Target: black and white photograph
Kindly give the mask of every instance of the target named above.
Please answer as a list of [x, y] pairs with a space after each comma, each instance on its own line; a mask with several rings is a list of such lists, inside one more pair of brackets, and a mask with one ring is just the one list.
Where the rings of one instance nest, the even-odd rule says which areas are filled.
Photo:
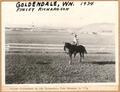
[[57, 1], [22, 1], [18, 2], [2, 2], [2, 34], [3, 58], [2, 64], [3, 78], [3, 83], [7, 85], [18, 84], [40, 84], [38, 85], [47, 84], [75, 84], [73, 83], [79, 84], [98, 83], [103, 83], [107, 84], [111, 83], [116, 84], [118, 81], [118, 21], [118, 2], [116, 1]]

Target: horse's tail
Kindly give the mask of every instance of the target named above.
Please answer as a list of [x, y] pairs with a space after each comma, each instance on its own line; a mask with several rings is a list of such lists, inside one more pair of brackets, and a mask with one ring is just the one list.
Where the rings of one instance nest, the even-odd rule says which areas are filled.
[[88, 54], [87, 53], [87, 51], [84, 47], [84, 53]]
[[66, 51], [66, 47], [64, 45], [64, 51]]

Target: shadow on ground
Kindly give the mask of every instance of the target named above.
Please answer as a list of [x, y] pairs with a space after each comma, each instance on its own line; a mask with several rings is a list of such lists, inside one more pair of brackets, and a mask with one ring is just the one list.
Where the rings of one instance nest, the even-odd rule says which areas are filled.
[[113, 61], [103, 61], [105, 62], [101, 61], [97, 62], [95, 61], [91, 61], [93, 62], [83, 62], [81, 63], [86, 63], [97, 64], [101, 65], [110, 64], [115, 64], [115, 62]]

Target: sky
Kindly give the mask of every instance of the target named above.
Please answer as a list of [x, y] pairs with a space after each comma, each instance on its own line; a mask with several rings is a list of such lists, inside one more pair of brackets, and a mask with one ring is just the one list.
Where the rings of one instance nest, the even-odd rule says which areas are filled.
[[25, 12], [16, 12], [16, 2], [2, 2], [2, 23], [6, 26], [26, 25], [31, 25], [33, 24], [37, 26], [59, 27], [63, 28], [66, 27], [70, 27], [74, 28], [75, 27], [79, 27], [90, 24], [95, 23], [116, 23], [118, 18], [118, 6], [117, 1], [95, 1], [93, 6], [80, 6], [79, 3], [81, 2], [75, 2], [74, 1], [75, 5], [74, 7], [70, 7], [70, 10], [68, 11], [49, 11], [51, 12], [46, 11], [42, 12], [44, 11]]

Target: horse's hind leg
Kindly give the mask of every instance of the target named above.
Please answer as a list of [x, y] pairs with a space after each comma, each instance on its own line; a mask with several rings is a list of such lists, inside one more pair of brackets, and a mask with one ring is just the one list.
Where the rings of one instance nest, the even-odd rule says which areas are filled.
[[84, 53], [82, 53], [82, 56], [84, 60]]

